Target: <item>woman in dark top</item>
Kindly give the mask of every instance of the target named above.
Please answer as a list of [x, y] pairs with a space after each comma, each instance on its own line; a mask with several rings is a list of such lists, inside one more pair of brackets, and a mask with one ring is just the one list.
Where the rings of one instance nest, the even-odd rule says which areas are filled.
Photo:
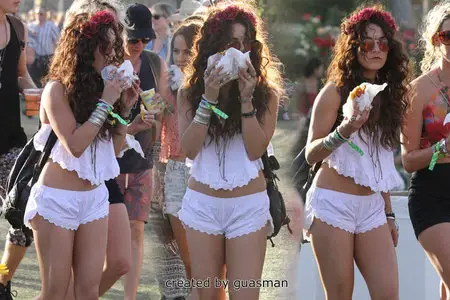
[[[143, 249], [144, 225], [148, 220], [150, 209], [152, 181], [152, 171], [153, 165], [152, 146], [153, 142], [159, 134], [161, 126], [161, 116], [154, 112], [145, 111], [141, 116], [141, 99], [139, 99], [131, 113], [130, 120], [133, 120], [128, 126], [128, 134], [133, 136], [140, 143], [145, 159], [134, 149], [127, 150], [122, 157], [118, 159], [121, 171], [121, 175], [117, 179], [125, 199], [125, 204], [127, 208], [130, 222], [132, 241], [132, 260], [131, 269], [125, 277], [124, 286], [125, 298], [135, 299], [139, 281], [141, 268], [143, 260]], [[146, 6], [139, 4], [134, 4], [127, 9], [127, 18], [131, 29], [127, 30], [128, 37], [125, 48], [125, 59], [130, 60], [140, 79], [140, 88], [144, 91], [158, 87], [159, 92], [155, 95], [154, 99], [161, 97], [165, 98], [169, 93], [167, 76], [163, 77], [159, 74], [167, 74], [167, 69], [164, 61], [152, 53], [144, 51], [146, 44], [155, 37], [151, 24], [151, 14]]]
[[[6, 184], [7, 178], [17, 156], [26, 142], [26, 134], [21, 126], [20, 109], [19, 90], [27, 88], [36, 88], [28, 72], [26, 64], [26, 54], [27, 34], [26, 28], [20, 20], [8, 14], [12, 14], [17, 13], [18, 7], [15, 0], [8, 0], [0, 2], [0, 85], [0, 125], [2, 129], [0, 132], [0, 200], [5, 196]], [[10, 280], [22, 257], [25, 251], [22, 251], [18, 258], [13, 258], [11, 254], [15, 248], [20, 248], [31, 243], [31, 230], [25, 229], [23, 230], [11, 227], [8, 231], [5, 246], [3, 263], [7, 262], [10, 271], [8, 275], [0, 275], [0, 297], [9, 293], [10, 284]], [[24, 33], [23, 38], [19, 36], [15, 29], [24, 28]], [[18, 77], [22, 78], [19, 83]]]

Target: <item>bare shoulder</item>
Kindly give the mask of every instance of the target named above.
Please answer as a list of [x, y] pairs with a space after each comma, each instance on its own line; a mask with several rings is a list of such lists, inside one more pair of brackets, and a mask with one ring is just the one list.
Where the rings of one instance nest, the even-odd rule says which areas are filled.
[[338, 88], [335, 83], [329, 82], [320, 90], [320, 91], [317, 97], [317, 101], [318, 105], [326, 105], [330, 107], [334, 107], [338, 110], [341, 101], [340, 100], [341, 96]]
[[439, 79], [434, 75], [432, 71], [425, 73], [420, 76], [411, 82], [409, 86], [409, 94], [410, 102], [418, 102], [424, 104], [428, 102], [431, 97], [436, 91], [436, 86], [432, 81], [439, 82]]
[[45, 86], [42, 95], [42, 101], [47, 104], [50, 105], [54, 105], [62, 102], [66, 100], [65, 89], [65, 88], [62, 83], [61, 83], [57, 81], [49, 81]]

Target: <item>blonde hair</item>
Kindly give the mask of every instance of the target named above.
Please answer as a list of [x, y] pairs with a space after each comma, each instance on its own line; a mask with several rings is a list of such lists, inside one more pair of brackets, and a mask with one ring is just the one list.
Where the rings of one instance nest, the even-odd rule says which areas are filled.
[[431, 70], [442, 57], [442, 54], [438, 51], [436, 51], [436, 46], [433, 42], [433, 38], [435, 35], [441, 28], [445, 20], [450, 19], [450, 0], [444, 0], [430, 10], [424, 18], [421, 30], [421, 37], [420, 42], [423, 49], [424, 47], [424, 54], [423, 58], [421, 62], [421, 68], [422, 72], [427, 72]]
[[75, 0], [67, 11], [66, 14], [63, 26], [64, 28], [71, 24], [77, 15], [85, 13], [89, 15], [93, 15], [99, 11], [104, 10], [112, 10], [117, 17], [118, 22], [122, 28], [127, 28], [125, 20], [125, 8], [120, 0]]

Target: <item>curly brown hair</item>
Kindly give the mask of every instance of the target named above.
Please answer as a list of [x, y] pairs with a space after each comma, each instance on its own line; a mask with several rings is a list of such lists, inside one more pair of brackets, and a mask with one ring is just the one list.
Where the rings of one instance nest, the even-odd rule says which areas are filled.
[[[281, 97], [282, 92], [280, 70], [280, 62], [272, 56], [266, 42], [266, 35], [262, 27], [262, 20], [252, 13], [257, 10], [251, 4], [236, 1], [231, 5], [219, 5], [211, 9], [193, 47], [193, 62], [186, 68], [187, 80], [185, 89], [188, 100], [192, 107], [191, 113], [193, 117], [201, 101], [201, 97], [205, 90], [204, 74], [207, 67], [207, 61], [210, 56], [227, 49], [232, 37], [232, 25], [238, 23], [246, 27], [247, 39], [251, 42], [250, 59], [256, 71], [258, 79], [253, 98], [253, 104], [257, 111], [257, 119], [261, 122], [268, 108], [268, 100], [271, 93]], [[220, 137], [229, 138], [241, 132], [241, 108], [238, 100], [239, 94], [238, 81], [233, 81], [228, 96], [221, 91], [219, 96], [219, 108], [228, 114], [229, 118], [222, 124], [216, 116], [212, 117], [208, 132], [209, 136], [217, 141]], [[236, 14], [234, 20], [222, 20], [219, 27], [216, 16], [231, 6]], [[220, 99], [230, 99], [224, 105]], [[250, 20], [249, 15], [253, 15], [254, 19]]]
[[[124, 52], [123, 41], [116, 22], [108, 24], [100, 24], [96, 33], [92, 36], [88, 36], [82, 33], [82, 28], [89, 20], [90, 14], [85, 13], [74, 16], [73, 21], [64, 28], [62, 34], [51, 63], [48, 74], [45, 81], [55, 81], [59, 82], [64, 86], [69, 103], [74, 115], [76, 122], [81, 124], [87, 121], [95, 109], [104, 88], [104, 83], [99, 73], [94, 69], [93, 64], [95, 60], [94, 54], [98, 46], [99, 51], [108, 58], [108, 64], [112, 64], [117, 65], [123, 62]], [[105, 136], [106, 131], [112, 126], [105, 122], [100, 132], [100, 136]], [[115, 42], [111, 45], [109, 38], [111, 31], [115, 34]], [[107, 53], [112, 49], [115, 54], [112, 56]], [[115, 108], [120, 109], [118, 103]]]
[[[369, 80], [363, 76], [363, 68], [358, 61], [357, 54], [361, 41], [365, 36], [368, 24], [376, 24], [382, 29], [389, 42], [389, 51], [385, 65], [378, 72], [374, 83], [381, 84], [386, 82], [389, 86], [379, 94], [379, 100], [374, 101], [368, 120], [361, 129], [375, 141], [379, 139], [381, 145], [385, 148], [395, 149], [400, 143], [400, 130], [402, 130], [402, 119], [408, 108], [407, 91], [407, 85], [410, 80], [410, 69], [409, 60], [402, 43], [396, 36], [392, 24], [388, 24], [383, 16], [386, 12], [381, 4], [371, 6], [362, 6], [351, 15], [354, 16], [364, 8], [369, 7], [379, 12], [374, 14], [368, 19], [363, 19], [354, 25], [352, 31], [346, 33], [342, 32], [333, 50], [332, 60], [327, 73], [327, 81], [335, 84], [339, 90], [341, 97], [341, 105], [345, 102], [350, 92], [357, 86]], [[340, 28], [346, 28], [345, 21]]]

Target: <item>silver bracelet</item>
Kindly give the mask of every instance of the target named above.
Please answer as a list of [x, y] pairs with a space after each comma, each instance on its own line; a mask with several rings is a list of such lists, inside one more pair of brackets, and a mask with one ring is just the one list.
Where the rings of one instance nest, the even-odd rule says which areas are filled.
[[193, 122], [199, 124], [207, 126], [209, 126], [210, 120], [209, 118], [205, 118], [200, 116], [197, 114], [196, 114], [193, 120]]
[[326, 149], [329, 151], [333, 151], [345, 143], [346, 142], [342, 140], [336, 135], [338, 134], [335, 129], [335, 131], [332, 132], [327, 135], [322, 141], [322, 143], [325, 149]]
[[99, 127], [102, 127], [104, 122], [106, 121], [108, 114], [108, 112], [105, 107], [98, 106], [93, 112], [88, 120], [88, 122], [89, 122]]
[[213, 105], [217, 105], [219, 101], [218, 100], [218, 99], [215, 101], [208, 100], [203, 94], [201, 97], [202, 100], [204, 100], [209, 103]]

